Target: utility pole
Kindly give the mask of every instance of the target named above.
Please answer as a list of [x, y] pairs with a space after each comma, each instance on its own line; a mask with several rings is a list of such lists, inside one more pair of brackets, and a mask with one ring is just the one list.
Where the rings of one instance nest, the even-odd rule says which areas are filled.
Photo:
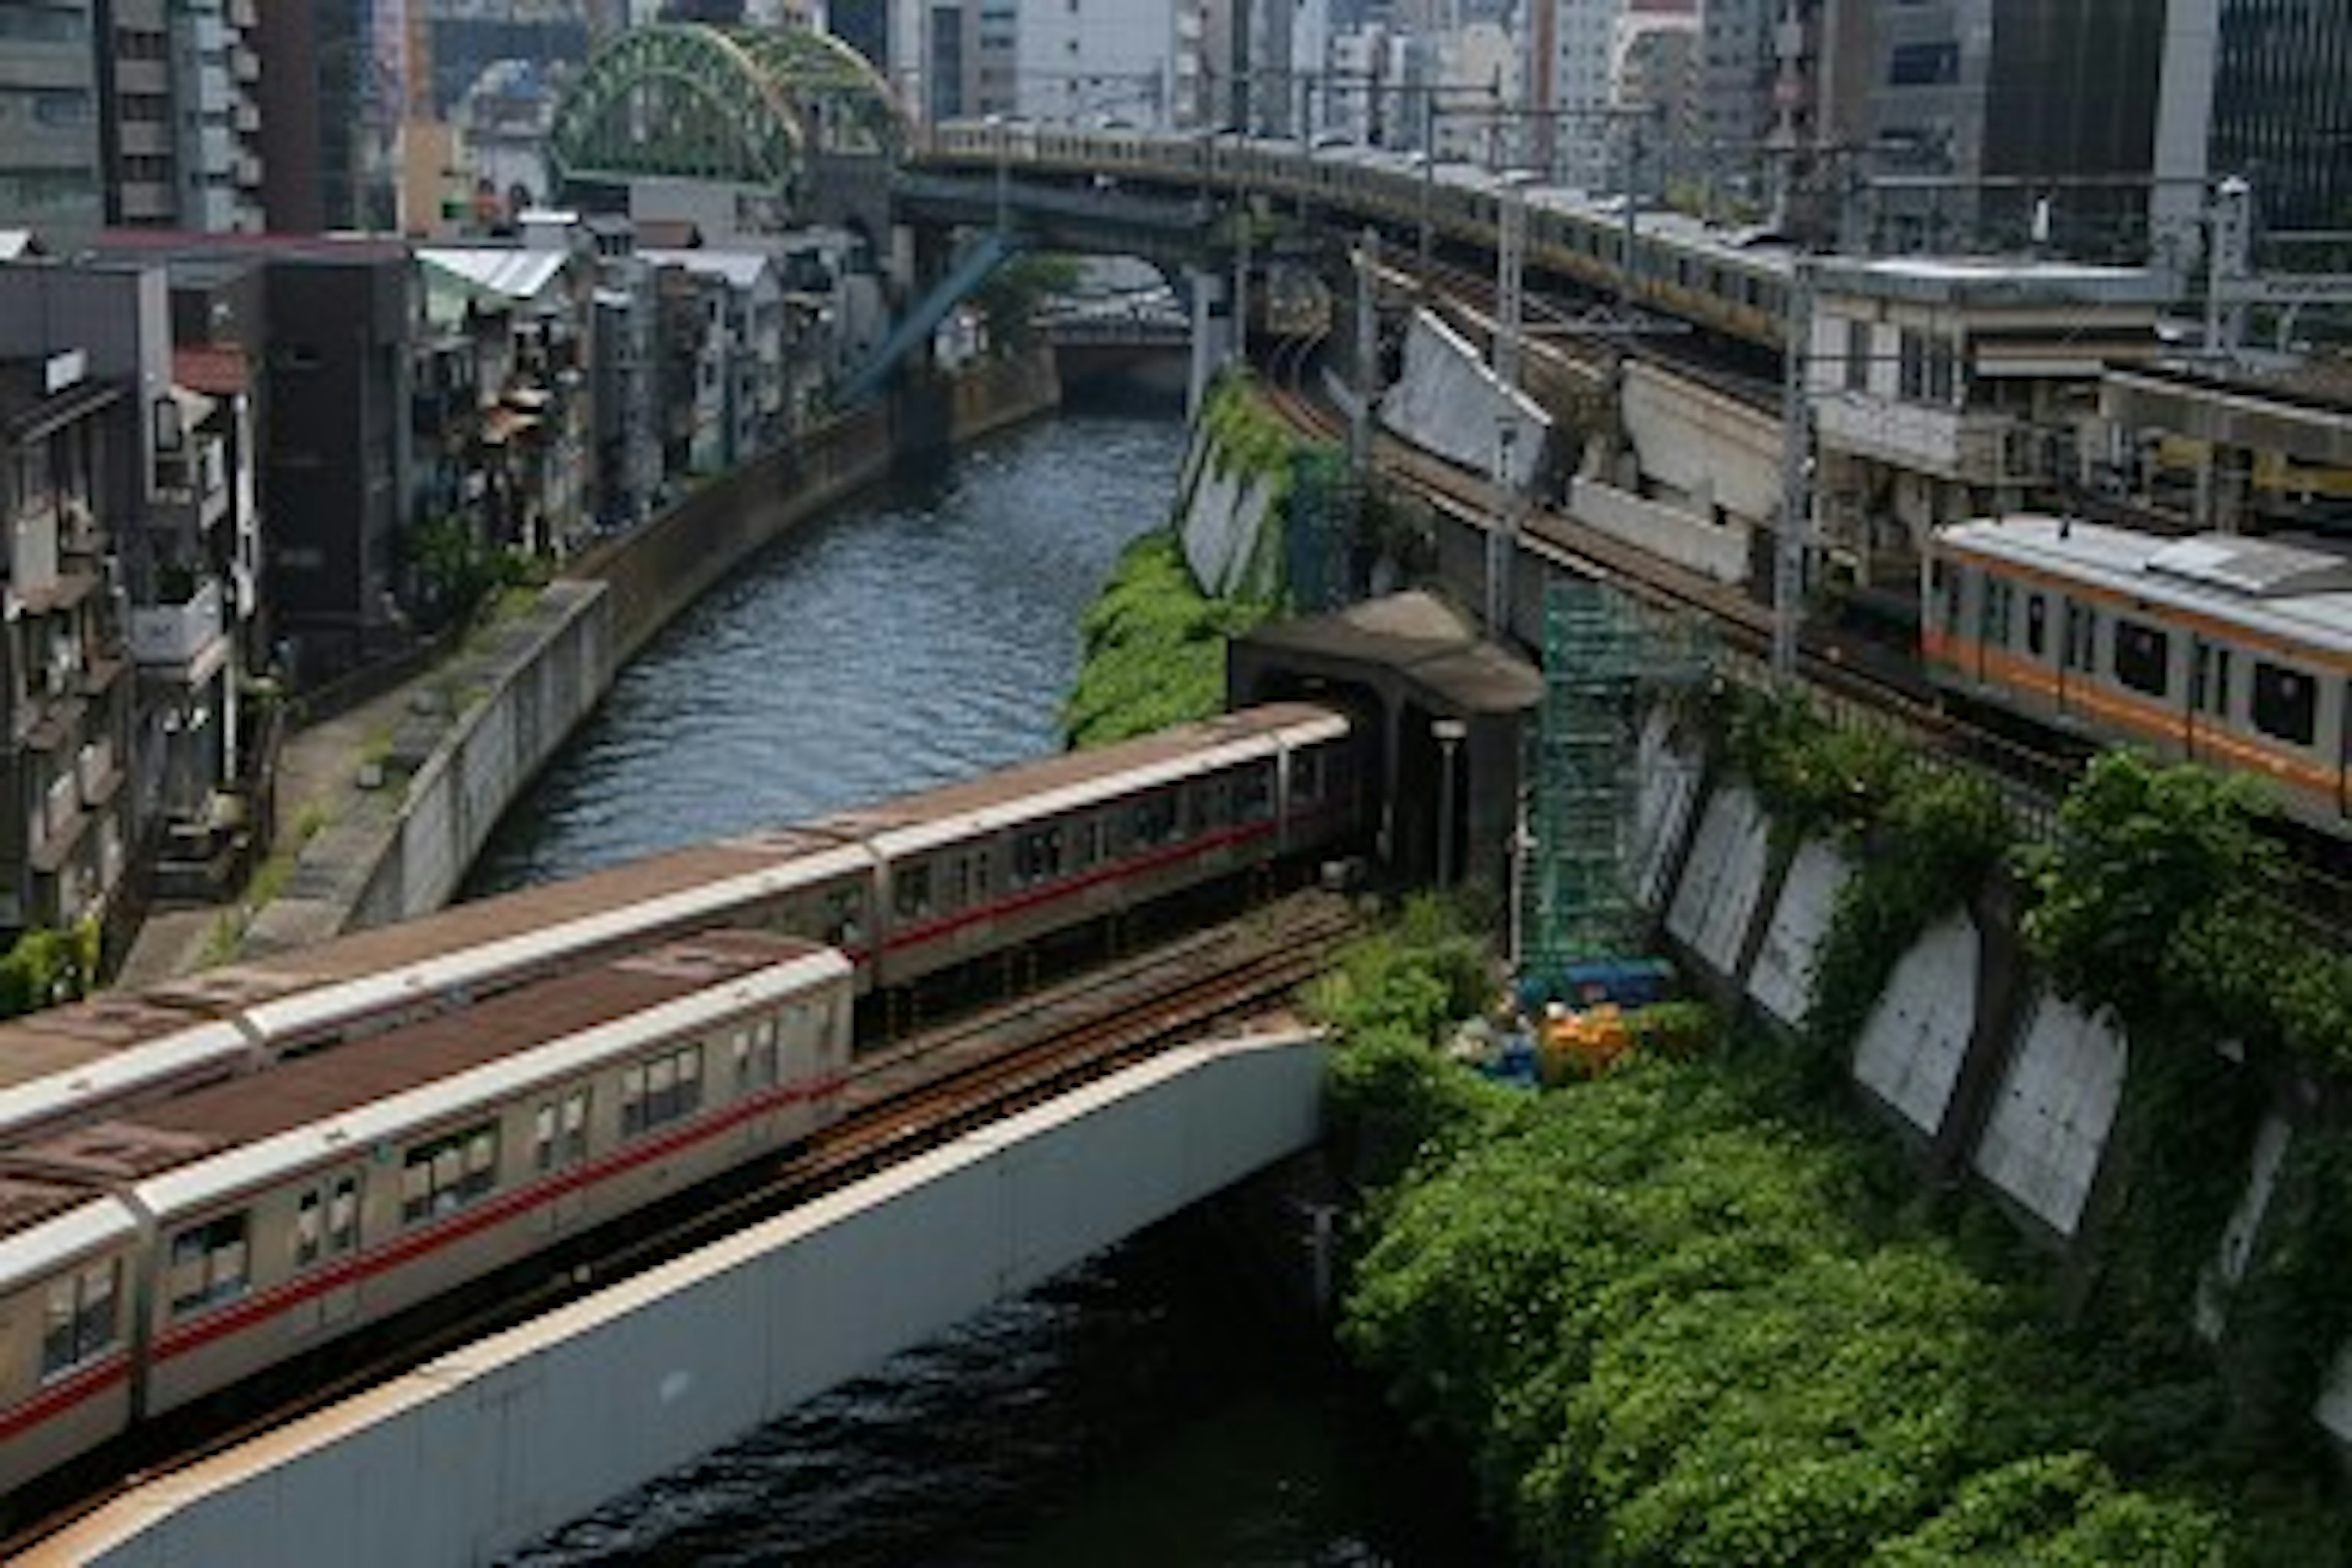
[[1369, 226], [1362, 229], [1355, 253], [1356, 397], [1350, 413], [1349, 451], [1350, 481], [1360, 496], [1367, 493], [1371, 457], [1371, 410], [1378, 393], [1379, 370], [1374, 278], [1379, 265], [1379, 233]]
[[1492, 362], [1500, 397], [1492, 468], [1497, 510], [1487, 532], [1486, 627], [1489, 637], [1499, 640], [1507, 635], [1512, 604], [1511, 579], [1521, 526], [1526, 488], [1519, 480], [1517, 456], [1519, 425], [1517, 406], [1526, 211], [1523, 185], [1514, 179], [1498, 202], [1497, 318]]
[[1801, 254], [1791, 258], [1790, 311], [1787, 325], [1782, 398], [1781, 499], [1775, 549], [1771, 668], [1775, 681], [1785, 686], [1795, 680], [1801, 603], [1805, 589], [1813, 461], [1809, 371], [1815, 282], [1811, 259]]

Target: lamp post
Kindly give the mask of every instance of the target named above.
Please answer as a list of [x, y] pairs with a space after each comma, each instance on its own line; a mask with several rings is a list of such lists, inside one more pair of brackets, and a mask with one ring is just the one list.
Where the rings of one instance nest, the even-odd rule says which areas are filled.
[[1453, 718], [1441, 718], [1432, 721], [1431, 732], [1441, 749], [1437, 835], [1436, 876], [1438, 889], [1442, 891], [1451, 887], [1454, 880], [1454, 777], [1456, 751], [1468, 733], [1465, 721]]

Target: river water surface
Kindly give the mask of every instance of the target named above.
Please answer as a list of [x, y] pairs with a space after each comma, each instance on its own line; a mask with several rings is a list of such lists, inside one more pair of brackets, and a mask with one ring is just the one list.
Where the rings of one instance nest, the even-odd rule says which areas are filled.
[[[512, 1561], [519, 1563], [1166, 1564], [1477, 1564], [1495, 1555], [1471, 1526], [1451, 1461], [1422, 1455], [1318, 1345], [1280, 1321], [1197, 1220], [1177, 1220], [1131, 1242], [735, 1445], [571, 1525]], [[944, 474], [865, 498], [778, 543], [680, 617], [625, 671], [606, 700], [502, 826], [468, 889], [471, 894], [568, 876], [710, 837], [781, 824], [1036, 755], [1058, 745], [1057, 704], [1077, 669], [1078, 622], [1122, 544], [1167, 515], [1185, 436], [1173, 420], [1062, 416], [965, 450]]]

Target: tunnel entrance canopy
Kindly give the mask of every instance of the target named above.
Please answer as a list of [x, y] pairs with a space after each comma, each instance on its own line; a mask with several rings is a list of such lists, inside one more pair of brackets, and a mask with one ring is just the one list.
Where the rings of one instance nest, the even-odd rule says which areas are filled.
[[1378, 730], [1370, 746], [1381, 800], [1380, 847], [1391, 870], [1409, 879], [1472, 879], [1499, 892], [1509, 879], [1527, 726], [1544, 697], [1542, 674], [1509, 649], [1483, 637], [1476, 626], [1452, 606], [1426, 592], [1403, 592], [1327, 615], [1265, 624], [1238, 638], [1229, 649], [1227, 699], [1234, 708], [1288, 698], [1323, 699], [1350, 709]]
[[887, 84], [867, 62], [844, 43], [804, 26], [743, 28], [695, 24], [660, 24], [632, 28], [600, 48], [558, 106], [548, 150], [558, 189], [618, 184], [646, 178], [687, 179], [751, 187], [778, 203], [786, 222], [807, 222], [815, 183], [830, 163], [894, 163], [906, 144], [906, 126]]

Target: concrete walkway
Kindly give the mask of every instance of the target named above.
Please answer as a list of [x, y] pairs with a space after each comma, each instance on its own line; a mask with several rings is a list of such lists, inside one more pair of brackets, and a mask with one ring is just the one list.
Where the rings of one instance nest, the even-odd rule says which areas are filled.
[[[299, 854], [307, 833], [329, 824], [348, 822], [378, 808], [374, 793], [362, 789], [358, 781], [362, 759], [399, 728], [417, 696], [442, 678], [437, 668], [342, 714], [292, 732], [280, 749], [273, 858], [283, 860]], [[153, 910], [144, 921], [113, 984], [125, 989], [154, 984], [227, 960], [256, 910], [240, 902], [201, 905], [176, 904]]]

